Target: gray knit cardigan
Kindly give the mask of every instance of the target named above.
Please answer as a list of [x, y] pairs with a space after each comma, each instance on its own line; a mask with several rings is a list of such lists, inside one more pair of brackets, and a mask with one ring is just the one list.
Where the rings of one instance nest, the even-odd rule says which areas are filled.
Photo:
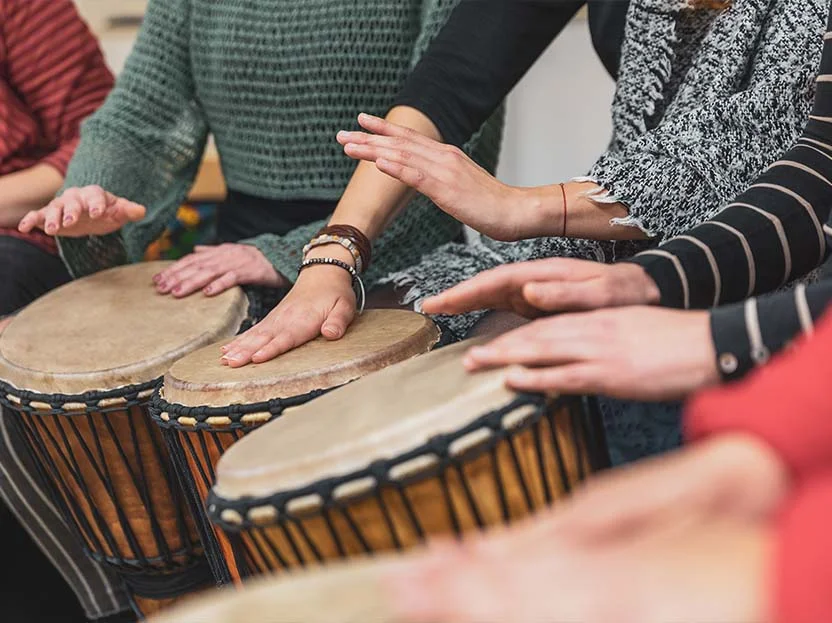
[[[741, 191], [797, 139], [810, 111], [830, 0], [735, 0], [728, 10], [691, 9], [685, 0], [632, 0], [628, 14], [621, 67], [612, 109], [613, 133], [611, 144], [584, 178], [597, 182], [604, 190], [595, 200], [623, 202], [630, 210], [624, 224], [640, 227], [652, 237], [651, 243], [605, 242], [563, 238], [536, 239], [506, 244], [482, 237], [469, 245], [451, 243], [431, 252], [412, 268], [388, 276], [384, 281], [406, 288], [405, 303], [416, 303], [482, 271], [504, 263], [555, 256], [587, 258], [610, 262], [681, 233], [709, 218]], [[453, 340], [463, 338], [482, 314], [435, 318]]]

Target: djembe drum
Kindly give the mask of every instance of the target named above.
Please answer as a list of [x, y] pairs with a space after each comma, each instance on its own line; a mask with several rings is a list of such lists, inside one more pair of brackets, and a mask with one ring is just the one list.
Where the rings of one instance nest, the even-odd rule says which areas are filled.
[[237, 288], [213, 298], [198, 295], [181, 300], [156, 294], [150, 278], [167, 263], [148, 263], [108, 270], [63, 286], [23, 310], [0, 337], [0, 398], [9, 411], [69, 525], [74, 528], [91, 557], [118, 570], [133, 593], [139, 611], [146, 614], [166, 605], [169, 600], [212, 583], [196, 530], [160, 433], [146, 413], [150, 398], [161, 376], [175, 360], [216, 340], [235, 334], [248, 313], [245, 295]]
[[233, 369], [220, 365], [218, 358], [219, 345], [208, 347], [185, 357], [171, 367], [153, 401], [152, 416], [163, 430], [185, 489], [189, 492], [193, 509], [215, 578], [220, 584], [242, 577], [251, 563], [256, 563], [265, 555], [254, 548], [236, 562], [227, 540], [210, 525], [205, 509], [205, 501], [214, 482], [214, 468], [225, 451], [247, 433], [278, 417], [288, 409], [304, 404], [328, 390], [390, 365], [430, 351], [439, 339], [438, 329], [427, 317], [413, 312], [398, 310], [369, 310], [356, 319], [342, 339], [331, 341], [320, 338], [266, 363]]
[[383, 623], [395, 621], [388, 594], [383, 585], [384, 573], [394, 565], [407, 564], [408, 556], [394, 559], [388, 556], [369, 560], [353, 561], [348, 564], [334, 564], [323, 569], [302, 571], [295, 574], [260, 579], [246, 584], [240, 591], [223, 590], [209, 596], [201, 597], [177, 607], [153, 619], [150, 623]]
[[454, 534], [516, 520], [549, 505], [592, 472], [609, 463], [600, 420], [585, 411], [579, 398], [517, 395], [505, 388], [502, 369], [470, 375], [462, 367], [462, 356], [471, 343], [459, 344], [392, 366], [329, 393], [258, 430], [231, 448], [217, 465], [217, 481], [209, 498], [209, 516], [227, 532], [239, 561], [242, 555], [251, 571], [262, 572], [287, 569], [355, 555], [410, 548], [432, 535]]

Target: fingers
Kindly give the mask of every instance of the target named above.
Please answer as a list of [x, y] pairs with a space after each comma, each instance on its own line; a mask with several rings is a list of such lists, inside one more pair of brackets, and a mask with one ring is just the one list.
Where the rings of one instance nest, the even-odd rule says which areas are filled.
[[181, 274], [202, 262], [206, 259], [195, 254], [191, 254], [182, 258], [161, 272], [154, 275], [153, 280], [157, 285], [157, 290], [161, 293], [168, 293], [172, 291], [174, 287], [180, 283], [182, 278]]
[[39, 229], [43, 230], [45, 227], [45, 210], [31, 210], [22, 218], [18, 225], [18, 230], [22, 233], [29, 233], [35, 229]]
[[238, 337], [224, 348], [225, 353], [220, 360], [223, 364], [233, 368], [246, 365], [252, 361], [252, 355], [268, 344], [274, 339], [274, 335], [266, 325], [265, 320]]
[[509, 309], [505, 300], [509, 292], [522, 293], [523, 286], [530, 282], [565, 280], [584, 278], [588, 272], [596, 270], [598, 265], [593, 262], [560, 258], [510, 264], [486, 271], [434, 297], [427, 299], [423, 302], [423, 308], [426, 313], [458, 314], [486, 308], [499, 309]]
[[209, 284], [216, 280], [222, 270], [199, 266], [190, 271], [179, 275], [171, 291], [174, 297], [178, 298], [185, 297], [205, 287]]
[[114, 204], [113, 218], [123, 225], [128, 222], [137, 222], [143, 219], [146, 214], [146, 207], [119, 197]]
[[61, 227], [63, 211], [66, 200], [62, 198], [51, 201], [43, 211], [43, 229], [48, 235], [56, 235]]
[[523, 298], [532, 306], [540, 310], [549, 312], [560, 311], [579, 311], [595, 309], [610, 306], [613, 301], [613, 294], [607, 281], [602, 279], [591, 279], [593, 280], [574, 282], [570, 281], [566, 282], [553, 281], [547, 282], [531, 282], [523, 286], [522, 293]]
[[216, 296], [237, 285], [238, 281], [237, 274], [233, 271], [228, 271], [208, 284], [203, 290], [204, 294], [208, 296]]
[[[77, 204], [80, 208], [81, 202], [85, 205], [90, 217], [94, 219], [103, 215], [108, 206], [116, 203], [116, 197], [109, 193], [105, 193], [102, 188], [95, 186], [90, 186], [79, 189], [73, 194], [77, 196]], [[76, 189], [69, 189], [65, 195], [70, 195], [71, 191]], [[80, 210], [76, 213], [80, 217], [81, 212]], [[66, 205], [69, 209], [69, 200]]]
[[363, 113], [358, 116], [359, 125], [366, 130], [374, 134], [385, 136], [403, 138], [425, 146], [435, 146], [443, 144], [419, 133], [412, 129], [395, 124], [379, 117]]
[[322, 327], [321, 332], [326, 339], [333, 340], [340, 339], [345, 333], [347, 329], [354, 319], [356, 309], [355, 302], [343, 299], [339, 299], [325, 321]]
[[517, 392], [540, 393], [553, 393], [573, 395], [578, 394], [603, 394], [607, 385], [604, 369], [596, 363], [574, 363], [555, 367], [531, 369], [522, 368], [509, 370], [506, 375], [506, 385]]
[[462, 363], [470, 370], [511, 365], [540, 366], [582, 361], [598, 361], [604, 356], [607, 346], [588, 325], [589, 319], [576, 316], [564, 316], [535, 321], [503, 334], [485, 345], [471, 348], [466, 355]]

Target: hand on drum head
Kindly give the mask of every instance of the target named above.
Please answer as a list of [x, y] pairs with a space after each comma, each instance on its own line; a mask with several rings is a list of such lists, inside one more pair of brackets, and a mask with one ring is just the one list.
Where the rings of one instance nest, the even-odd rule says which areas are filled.
[[159, 294], [171, 294], [175, 297], [185, 297], [201, 289], [206, 296], [215, 296], [237, 285], [256, 285], [277, 288], [289, 286], [289, 282], [279, 274], [262, 253], [255, 247], [243, 244], [224, 244], [217, 246], [195, 246], [195, 252], [181, 259], [165, 270], [155, 275], [153, 279]]
[[411, 562], [389, 569], [383, 583], [396, 620], [406, 623], [481, 623], [485, 621], [510, 621], [517, 623], [576, 621], [583, 623], [667, 623], [671, 621], [695, 621], [699, 623], [723, 623], [727, 621], [759, 622], [770, 621], [768, 593], [774, 536], [768, 525], [725, 518], [679, 525], [592, 547], [574, 544], [560, 539], [539, 540], [522, 549], [484, 549], [453, 545], [414, 558]]
[[117, 231], [127, 223], [139, 221], [144, 218], [146, 211], [145, 207], [114, 195], [97, 186], [88, 186], [81, 188], [70, 188], [42, 209], [29, 211], [20, 222], [18, 228], [23, 233], [28, 233], [35, 229], [40, 229], [51, 236], [78, 237], [109, 234]]
[[331, 340], [340, 339], [354, 319], [356, 311], [356, 296], [352, 288], [350, 274], [336, 266], [319, 265], [304, 270], [291, 290], [275, 309], [271, 311], [265, 319], [227, 345], [222, 348], [222, 363], [231, 367], [239, 367], [252, 363], [263, 363], [321, 336]]
[[501, 336], [484, 346], [471, 348], [463, 362], [470, 371], [513, 365], [522, 367], [508, 371], [506, 381], [511, 388], [521, 391], [566, 394], [600, 394], [621, 399], [655, 401], [680, 399], [699, 389], [719, 382], [716, 357], [710, 331], [709, 313], [699, 311], [683, 311], [646, 307], [624, 307], [539, 319]]
[[511, 311], [528, 318], [535, 318], [552, 312], [589, 310], [598, 308], [659, 303], [658, 287], [642, 268], [633, 264], [618, 264], [608, 265], [586, 260], [554, 258], [506, 265], [485, 272], [423, 302], [422, 309], [430, 314], [457, 314], [484, 309], [491, 309]]

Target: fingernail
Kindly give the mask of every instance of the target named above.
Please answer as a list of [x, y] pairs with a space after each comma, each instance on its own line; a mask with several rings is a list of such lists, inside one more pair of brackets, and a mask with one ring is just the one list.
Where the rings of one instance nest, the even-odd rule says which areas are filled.
[[239, 353], [235, 352], [232, 353], [227, 353], [221, 358], [224, 360], [231, 362], [236, 362], [242, 359]]
[[348, 135], [348, 133], [347, 132], [342, 130], [337, 133], [336, 137], [340, 139], [346, 139]]
[[228, 352], [229, 348], [229, 346], [228, 345], [224, 345], [220, 347], [221, 352], [226, 353]]
[[63, 224], [67, 226], [72, 224], [74, 220], [74, 218], [70, 216], [63, 218]]
[[203, 289], [204, 293], [204, 294], [209, 295], [213, 293], [213, 289], [211, 287], [207, 287]]
[[152, 280], [153, 282], [158, 284], [160, 282], [161, 278], [161, 276], [157, 274], [152, 277]]
[[176, 294], [180, 294], [183, 292], [183, 288], [180, 286], [178, 286], [173, 289], [173, 293]]

